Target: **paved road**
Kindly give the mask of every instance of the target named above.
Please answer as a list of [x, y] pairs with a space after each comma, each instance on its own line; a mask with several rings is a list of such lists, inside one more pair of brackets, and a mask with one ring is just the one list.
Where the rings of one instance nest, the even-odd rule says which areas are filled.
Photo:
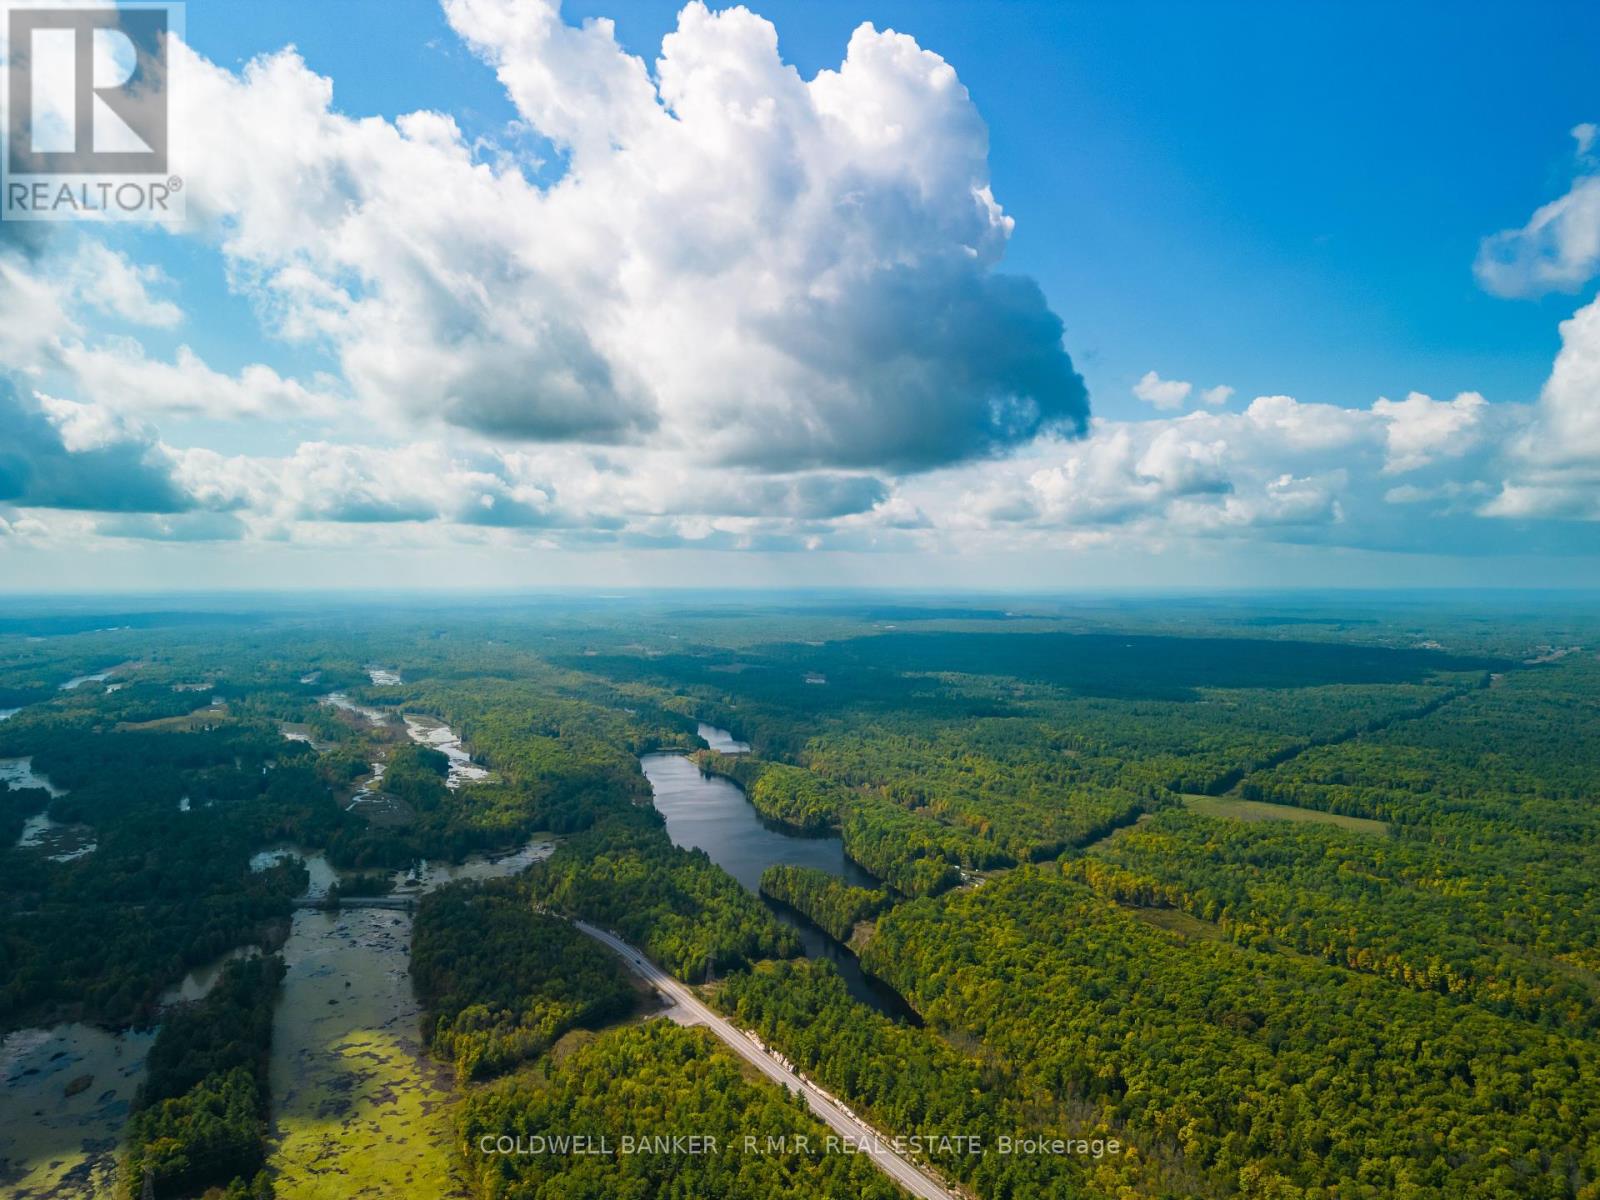
[[870, 1156], [875, 1165], [909, 1193], [924, 1200], [948, 1200], [953, 1193], [932, 1174], [894, 1152], [893, 1148], [870, 1126], [847, 1114], [839, 1104], [815, 1085], [799, 1078], [744, 1032], [702, 1003], [689, 988], [654, 965], [639, 951], [612, 934], [576, 919], [572, 924], [619, 955], [634, 972], [648, 981], [670, 1002], [682, 1010], [675, 1016], [682, 1023], [703, 1024], [737, 1053], [777, 1083], [802, 1093], [815, 1114], [839, 1136], [852, 1139], [852, 1147]]

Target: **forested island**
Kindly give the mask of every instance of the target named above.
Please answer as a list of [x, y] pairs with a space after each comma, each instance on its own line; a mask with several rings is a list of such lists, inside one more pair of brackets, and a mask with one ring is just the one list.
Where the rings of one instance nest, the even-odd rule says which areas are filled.
[[[732, 1152], [747, 1134], [826, 1139], [828, 1127], [777, 1079], [808, 1080], [888, 1139], [936, 1132], [978, 1139], [986, 1154], [919, 1141], [906, 1158], [968, 1197], [1596, 1199], [1600, 1180], [1600, 623], [1582, 605], [1465, 612], [1379, 604], [1353, 612], [1279, 602], [1162, 605], [662, 602], [639, 598], [603, 609], [556, 601], [203, 611], [106, 607], [80, 616], [18, 610], [0, 630], [0, 818], [0, 1016], [7, 1048], [0, 1192], [261, 1200], [309, 1195], [310, 1146], [347, 1147], [337, 1167], [352, 1197], [396, 1186], [379, 1160], [406, 1151], [414, 1187], [462, 1196], [807, 1197], [903, 1195], [867, 1156], [821, 1151]], [[673, 753], [738, 786], [768, 830], [841, 848], [853, 877], [781, 860], [736, 880], [715, 845], [679, 844], [657, 806], [639, 757]], [[486, 1153], [500, 1136], [618, 1138], [643, 1132], [715, 1138], [724, 1153], [591, 1155]], [[676, 1026], [673, 1003], [641, 973], [645, 960], [673, 976], [781, 1065], [777, 1078], [755, 1073], [713, 1029]], [[288, 1119], [280, 1084], [319, 1055], [383, 1067]], [[1116, 1153], [999, 1154], [1003, 1137], [1119, 1147]], [[893, 991], [896, 1005], [866, 1004], [818, 945]], [[314, 993], [321, 1018], [345, 1021], [331, 1050], [293, 1006]], [[399, 1007], [347, 970], [369, 951]], [[733, 731], [750, 753], [711, 751], [700, 724]], [[607, 931], [633, 950], [622, 956], [584, 930]]]

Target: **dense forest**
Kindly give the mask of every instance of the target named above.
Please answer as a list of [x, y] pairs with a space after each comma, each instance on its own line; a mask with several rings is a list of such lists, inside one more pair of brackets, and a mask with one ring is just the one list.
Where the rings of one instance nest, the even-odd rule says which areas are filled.
[[848, 792], [838, 784], [799, 767], [757, 759], [746, 755], [733, 755], [707, 751], [693, 756], [702, 769], [727, 776], [740, 784], [753, 806], [763, 817], [805, 832], [818, 832], [837, 827], [840, 821], [841, 809], [848, 799]]
[[769, 911], [699, 850], [689, 851], [672, 845], [653, 810], [634, 810], [617, 815], [566, 841], [550, 859], [531, 868], [527, 876], [533, 897], [540, 903], [615, 931], [680, 977], [697, 981], [746, 963], [798, 953], [799, 943], [793, 932], [778, 923]]
[[[808, 1113], [801, 1101], [765, 1079], [749, 1079], [734, 1056], [704, 1030], [654, 1022], [607, 1031], [540, 1075], [514, 1078], [470, 1094], [461, 1112], [461, 1140], [482, 1200], [532, 1200], [536, 1197], [715, 1197], [719, 1200], [807, 1200], [818, 1197], [888, 1200], [904, 1195], [861, 1155], [823, 1152], [830, 1131]], [[583, 1150], [565, 1153], [483, 1152], [501, 1137], [535, 1147], [539, 1138], [586, 1138]], [[672, 1149], [671, 1138], [699, 1139]], [[662, 1149], [647, 1139], [668, 1139]]]
[[1205, 1194], [1204, 1180], [1186, 1173], [1180, 1158], [1150, 1144], [1111, 1157], [999, 1154], [1000, 1138], [1026, 1128], [1033, 1136], [1127, 1141], [1128, 1133], [1092, 1105], [1060, 1099], [1041, 1109], [1038, 1097], [1019, 1084], [1016, 1072], [986, 1055], [962, 1048], [933, 1030], [909, 1026], [872, 1011], [852, 1000], [831, 963], [802, 960], [764, 964], [728, 977], [715, 992], [716, 1003], [882, 1129], [928, 1135], [957, 1132], [977, 1138], [990, 1152], [972, 1155], [954, 1147], [928, 1156], [938, 1170], [976, 1189], [978, 1195], [1011, 1198], [1064, 1195], [1121, 1195], [1130, 1185], [1136, 1194]]
[[759, 883], [762, 894], [796, 909], [839, 941], [849, 942], [857, 925], [874, 917], [890, 903], [889, 895], [884, 889], [869, 889], [849, 885], [837, 877], [817, 869], [774, 864], [763, 872]]
[[990, 843], [976, 835], [868, 794], [847, 805], [841, 831], [846, 854], [874, 876], [906, 895], [932, 895], [957, 884], [961, 878], [961, 866], [987, 868], [1011, 865], [1009, 860]]
[[1320, 963], [1248, 950], [1200, 936], [1180, 937], [1108, 907], [1090, 891], [1050, 869], [1025, 867], [941, 905], [924, 901], [898, 906], [882, 919], [864, 963], [900, 990], [932, 1026], [979, 1041], [1045, 1094], [1093, 1105], [1104, 1119], [1151, 1137], [1174, 1137], [1187, 1163], [1220, 1178], [1254, 1179], [1246, 1194], [1494, 1197], [1571, 1195], [1574, 1181], [1600, 1177], [1600, 1045]]
[[143, 1194], [147, 1177], [157, 1196], [188, 1195], [223, 1186], [229, 1195], [261, 1200], [272, 1193], [263, 1169], [269, 1113], [267, 1071], [274, 1007], [284, 969], [281, 958], [260, 956], [230, 962], [204, 999], [166, 1014], [146, 1064], [148, 1073], [130, 1119], [122, 1185], [130, 1198]]
[[[984, 1200], [1044, 1195], [1332, 1200], [1600, 1196], [1600, 622], [1564, 611], [1459, 615], [1424, 607], [1335, 615], [1206, 604], [967, 610], [956, 604], [512, 604], [503, 607], [66, 617], [1, 626], [0, 740], [6, 780], [0, 817], [0, 1025], [6, 1032], [64, 1021], [160, 1028], [128, 1130], [127, 1185], [151, 1171], [167, 1192], [263, 1196], [271, 1185], [266, 1078], [278, 946], [310, 876], [294, 855], [322, 854], [339, 871], [335, 899], [388, 893], [396, 872], [554, 839], [555, 852], [515, 880], [440, 887], [418, 909], [410, 964], [430, 1047], [458, 1075], [463, 1159], [480, 1196], [818, 1196], [895, 1194], [859, 1156], [484, 1156], [471, 1143], [480, 1133], [620, 1133], [639, 1126], [821, 1128], [775, 1089], [749, 1081], [704, 1032], [626, 1022], [638, 994], [617, 962], [561, 918], [576, 915], [620, 933], [886, 1131], [1117, 1137], [1117, 1157], [957, 1155], [935, 1165]], [[901, 994], [922, 1023], [868, 1009], [765, 905], [702, 851], [672, 844], [637, 757], [680, 750], [740, 783], [758, 813], [802, 833], [831, 835], [882, 886], [860, 889], [813, 870], [770, 869], [761, 890], [860, 948], [863, 966]], [[163, 994], [189, 970], [250, 945], [268, 952], [233, 964], [202, 1002], [163, 1009]], [[463, 778], [402, 717], [447, 723], [478, 768]], [[700, 720], [735, 728], [755, 752], [717, 756], [694, 733]]]
[[1248, 823], [1220, 822], [1180, 811], [1169, 811], [1113, 840], [1091, 856], [1068, 861], [1067, 872], [1110, 899], [1142, 907], [1173, 907], [1211, 923], [1237, 944], [1268, 948], [1278, 944], [1360, 972], [1379, 975], [1410, 988], [1474, 1000], [1491, 1011], [1590, 1031], [1600, 1024], [1600, 990], [1595, 981], [1513, 942], [1505, 920], [1481, 921], [1480, 906], [1450, 891], [1416, 885], [1440, 870], [1439, 856], [1426, 842], [1386, 841], [1332, 827], [1275, 821]]
[[[162, 760], [131, 761], [123, 754], [93, 762], [55, 756], [50, 730], [35, 729], [51, 753], [35, 756], [35, 767], [61, 765], [60, 778], [85, 782], [49, 806], [54, 820], [91, 822], [93, 852], [59, 863], [40, 851], [10, 849], [2, 878], [6, 909], [0, 919], [0, 1025], [14, 1027], [31, 1020], [78, 1016], [116, 1024], [149, 1018], [160, 993], [189, 970], [241, 944], [268, 939], [289, 913], [291, 898], [304, 888], [304, 871], [294, 862], [261, 872], [248, 869], [251, 851], [269, 839], [252, 831], [250, 820], [230, 820], [220, 805], [255, 811], [263, 823], [300, 808], [301, 793], [315, 786], [310, 776], [287, 768], [269, 773], [234, 766], [236, 746], [223, 743], [216, 747], [226, 766], [167, 769]], [[218, 797], [232, 790], [244, 793], [175, 821], [181, 794], [203, 786]]]
[[527, 883], [518, 879], [452, 885], [425, 897], [414, 923], [411, 960], [414, 985], [424, 1007], [424, 1031], [436, 1052], [454, 1063], [459, 1080], [477, 1080], [497, 1074], [544, 1052], [564, 1031], [577, 1026], [596, 1027], [628, 1015], [637, 1000], [619, 960], [563, 920], [536, 912]]

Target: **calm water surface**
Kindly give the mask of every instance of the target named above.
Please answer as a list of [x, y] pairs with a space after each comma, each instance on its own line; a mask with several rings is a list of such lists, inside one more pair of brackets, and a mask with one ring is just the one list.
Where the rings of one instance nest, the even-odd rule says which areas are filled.
[[[858, 887], [876, 887], [880, 884], [846, 856], [838, 836], [801, 836], [761, 818], [738, 785], [722, 777], [703, 774], [695, 763], [680, 754], [649, 754], [639, 760], [654, 793], [655, 807], [665, 816], [668, 835], [680, 847], [702, 849], [749, 891], [759, 894], [759, 880], [764, 868], [777, 864], [817, 868], [829, 872]], [[808, 957], [829, 959], [837, 967], [854, 997], [891, 1016], [911, 1020], [911, 1011], [893, 990], [863, 972], [854, 954], [798, 913], [785, 906], [766, 901], [778, 919], [798, 933]], [[715, 742], [701, 726], [701, 736], [716, 748]], [[712, 729], [721, 738], [733, 741], [725, 731]]]
[[[419, 1033], [421, 1009], [410, 982], [411, 912], [349, 907], [333, 912], [299, 909], [283, 952], [287, 970], [275, 1015], [270, 1064], [273, 1116], [269, 1163], [280, 1200], [386, 1200], [401, 1196], [464, 1200], [468, 1193], [459, 1177], [451, 1108], [456, 1095], [449, 1071], [428, 1052]], [[423, 863], [394, 875], [398, 896], [418, 895], [454, 881], [512, 876], [552, 852], [552, 842], [535, 838], [511, 854], [471, 857], [459, 865]], [[251, 860], [262, 869], [283, 856], [301, 857], [312, 876], [305, 898], [324, 896], [340, 876], [323, 855], [292, 847], [272, 847]]]
[[709, 748], [715, 751], [732, 754], [747, 753], [751, 750], [749, 743], [735, 739], [729, 731], [702, 722], [698, 724], [697, 735], [708, 744]]
[[116, 1161], [133, 1096], [145, 1076], [145, 1058], [156, 1034], [152, 1030], [111, 1033], [80, 1024], [62, 1024], [49, 1029], [17, 1030], [0, 1041], [0, 1196], [24, 1200], [112, 1200], [122, 1194], [116, 1189]]

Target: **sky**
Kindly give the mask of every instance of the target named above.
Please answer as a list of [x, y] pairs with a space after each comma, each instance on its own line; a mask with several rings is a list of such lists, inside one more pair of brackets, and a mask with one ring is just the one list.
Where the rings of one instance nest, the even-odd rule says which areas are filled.
[[1039, 589], [1600, 586], [1600, 13], [1587, 5], [1484, 5], [759, 2], [749, 9], [635, 0], [409, 0], [247, 5], [195, 0], [171, 63], [173, 156], [186, 188], [181, 224], [0, 222], [0, 590], [302, 587], [887, 586]]

